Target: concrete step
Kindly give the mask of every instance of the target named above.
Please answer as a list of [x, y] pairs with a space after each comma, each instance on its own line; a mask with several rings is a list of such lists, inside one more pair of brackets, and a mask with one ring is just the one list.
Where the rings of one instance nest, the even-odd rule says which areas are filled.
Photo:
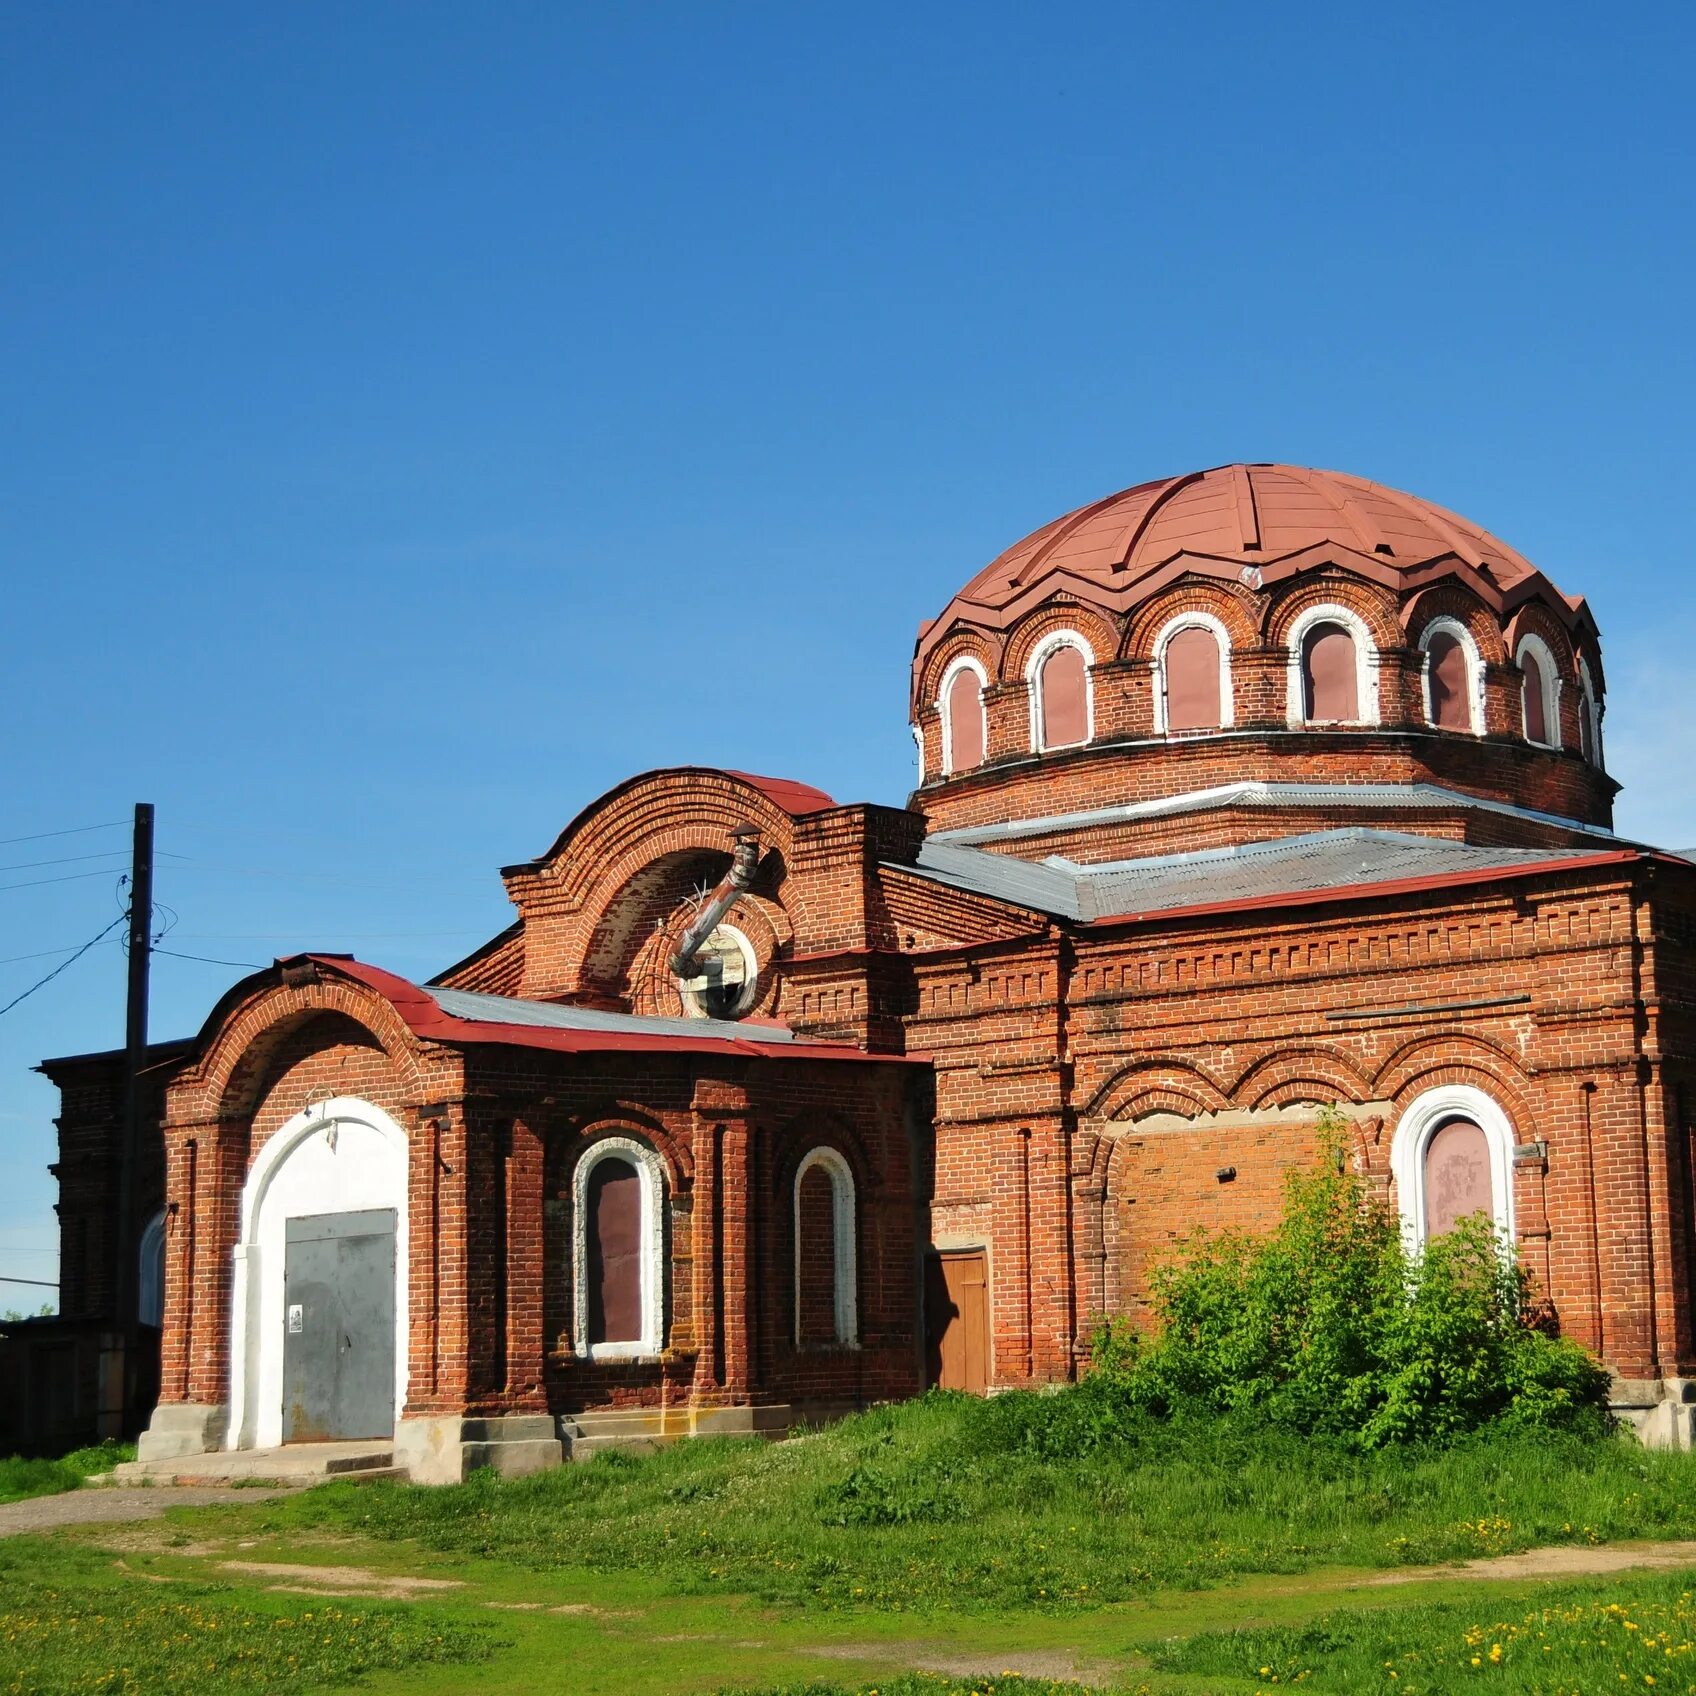
[[114, 1485], [251, 1483], [308, 1484], [335, 1478], [358, 1482], [378, 1476], [405, 1476], [405, 1469], [395, 1466], [392, 1442], [334, 1442], [294, 1445], [258, 1450], [236, 1450], [122, 1463], [109, 1476]]

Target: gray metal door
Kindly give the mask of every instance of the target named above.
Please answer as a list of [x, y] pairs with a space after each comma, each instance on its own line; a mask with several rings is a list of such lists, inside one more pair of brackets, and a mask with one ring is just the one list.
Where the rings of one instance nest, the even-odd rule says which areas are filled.
[[283, 1441], [294, 1442], [385, 1437], [393, 1435], [395, 1387], [395, 1209], [382, 1209], [285, 1220]]

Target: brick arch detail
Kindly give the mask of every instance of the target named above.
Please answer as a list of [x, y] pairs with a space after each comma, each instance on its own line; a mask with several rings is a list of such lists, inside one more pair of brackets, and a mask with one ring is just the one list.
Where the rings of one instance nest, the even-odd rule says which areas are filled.
[[876, 1163], [868, 1156], [863, 1139], [842, 1115], [826, 1110], [818, 1113], [794, 1115], [781, 1123], [777, 1138], [778, 1157], [771, 1163], [768, 1180], [772, 1195], [781, 1198], [787, 1196], [803, 1161], [816, 1149], [827, 1148], [841, 1157], [847, 1166], [857, 1194], [866, 1195], [878, 1189]]
[[1024, 684], [1026, 667], [1035, 648], [1047, 637], [1063, 630], [1074, 630], [1089, 644], [1097, 668], [1107, 662], [1117, 652], [1119, 641], [1115, 623], [1095, 609], [1080, 602], [1050, 601], [1026, 616], [1010, 634], [1000, 657], [999, 671], [991, 675], [999, 683]]
[[1205, 612], [1218, 619], [1227, 629], [1234, 654], [1260, 646], [1260, 622], [1247, 591], [1230, 584], [1211, 579], [1193, 578], [1182, 581], [1142, 605], [1127, 620], [1117, 658], [1153, 661], [1155, 642], [1164, 626], [1186, 613]]
[[763, 847], [777, 847], [787, 860], [793, 853], [794, 819], [756, 787], [723, 773], [694, 771], [656, 774], [615, 792], [579, 817], [534, 871], [545, 894], [536, 897], [536, 905], [577, 911], [595, 904], [600, 891], [621, 886], [636, 869], [664, 855], [686, 850], [729, 853], [732, 829], [746, 820], [760, 830]]
[[1462, 626], [1472, 638], [1484, 663], [1497, 666], [1511, 660], [1511, 651], [1506, 645], [1501, 620], [1475, 596], [1453, 581], [1427, 586], [1402, 605], [1400, 616], [1406, 644], [1411, 647], [1417, 646], [1427, 628], [1439, 619], [1451, 619]]
[[1507, 656], [1510, 660], [1516, 655], [1523, 636], [1533, 635], [1540, 639], [1553, 657], [1559, 678], [1568, 688], [1576, 688], [1578, 683], [1577, 654], [1572, 634], [1550, 610], [1537, 601], [1529, 601], [1519, 608], [1505, 627], [1504, 638]]
[[1317, 605], [1334, 604], [1360, 616], [1380, 654], [1405, 648], [1409, 643], [1398, 616], [1395, 598], [1388, 590], [1344, 571], [1332, 570], [1301, 579], [1296, 585], [1268, 598], [1261, 622], [1267, 646], [1285, 646], [1290, 626], [1306, 611]]
[[573, 1174], [582, 1157], [597, 1143], [611, 1137], [626, 1137], [643, 1143], [653, 1150], [664, 1170], [667, 1186], [673, 1196], [691, 1192], [694, 1180], [694, 1155], [687, 1138], [676, 1136], [657, 1115], [632, 1101], [616, 1100], [579, 1114], [561, 1114], [548, 1120], [544, 1134], [544, 1191], [557, 1197], [570, 1193]]
[[1529, 1106], [1529, 1081], [1512, 1053], [1499, 1045], [1466, 1033], [1436, 1032], [1411, 1039], [1391, 1054], [1380, 1067], [1373, 1084], [1377, 1097], [1394, 1102], [1399, 1112], [1419, 1093], [1444, 1084], [1463, 1084], [1482, 1089], [1496, 1100], [1522, 1135], [1534, 1119]]
[[243, 1119], [254, 1111], [270, 1060], [288, 1037], [313, 1019], [327, 1014], [340, 1015], [368, 1032], [395, 1070], [401, 1097], [409, 1102], [419, 1100], [423, 1085], [418, 1042], [393, 1006], [374, 990], [324, 972], [313, 984], [289, 985], [274, 981], [256, 987], [256, 991], [215, 1021], [198, 1061], [170, 1086], [170, 1121]]
[[[1323, 1102], [1328, 1094], [1339, 1102], [1358, 1103], [1371, 1098], [1371, 1086], [1365, 1074], [1346, 1056], [1328, 1048], [1285, 1049], [1254, 1061], [1242, 1072], [1228, 1093], [1236, 1105], [1245, 1109], [1288, 1105], [1297, 1101], [1317, 1099]], [[1317, 1097], [1311, 1090], [1319, 1085]]]
[[1229, 1095], [1214, 1079], [1198, 1068], [1175, 1064], [1154, 1064], [1134, 1062], [1121, 1069], [1098, 1090], [1082, 1116], [1092, 1119], [1125, 1122], [1157, 1112], [1171, 1112], [1189, 1115], [1226, 1110], [1232, 1105]]
[[925, 709], [935, 710], [942, 679], [955, 660], [973, 658], [983, 667], [986, 678], [993, 682], [1001, 673], [1006, 642], [1004, 637], [968, 626], [960, 626], [930, 652], [916, 681], [913, 705], [915, 716]]

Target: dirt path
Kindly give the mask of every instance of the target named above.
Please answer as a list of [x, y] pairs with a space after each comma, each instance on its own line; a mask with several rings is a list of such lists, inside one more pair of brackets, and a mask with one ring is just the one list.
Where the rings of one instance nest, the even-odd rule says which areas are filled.
[[997, 1649], [974, 1653], [960, 1645], [918, 1641], [888, 1641], [823, 1645], [787, 1645], [796, 1652], [831, 1659], [894, 1663], [911, 1670], [968, 1678], [1010, 1675], [1103, 1687], [1122, 1682], [1125, 1670], [1120, 1663], [1103, 1660], [1081, 1660], [1065, 1650], [1019, 1650]]
[[91, 1488], [0, 1504], [0, 1537], [50, 1531], [76, 1525], [132, 1522], [160, 1517], [169, 1508], [261, 1501], [287, 1492], [280, 1488], [178, 1487], [147, 1488]]
[[1434, 1566], [1404, 1569], [1351, 1580], [1348, 1587], [1387, 1586], [1447, 1578], [1468, 1577], [1497, 1580], [1600, 1576], [1633, 1569], [1696, 1566], [1696, 1541], [1672, 1541], [1631, 1545], [1553, 1546], [1513, 1554]]

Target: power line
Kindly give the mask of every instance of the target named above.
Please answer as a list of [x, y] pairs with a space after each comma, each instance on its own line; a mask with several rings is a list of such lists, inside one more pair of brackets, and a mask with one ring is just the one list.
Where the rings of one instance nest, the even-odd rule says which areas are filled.
[[0, 1017], [50, 982], [127, 920], [127, 915], [121, 914], [68, 958], [44, 977], [0, 1008]]
[[118, 868], [106, 868], [99, 870], [70, 874], [39, 880], [30, 880], [8, 884], [0, 884], [0, 892], [17, 889], [34, 887], [91, 878], [112, 876]]
[[[84, 861], [100, 858], [121, 857], [127, 850], [110, 850], [96, 853], [60, 857], [28, 862], [21, 862], [8, 865], [0, 865], [0, 873], [21, 869], [30, 869]], [[191, 857], [158, 851], [161, 857], [184, 861]]]
[[71, 953], [75, 951], [75, 945], [0, 958], [0, 965], [19, 962]]
[[0, 839], [1, 846], [62, 836], [87, 833], [108, 828], [115, 828], [128, 824], [128, 819], [106, 823], [46, 832], [4, 839]]
[[4, 1276], [0, 1276], [0, 1281], [5, 1283], [57, 1289], [61, 1286], [57, 1282]]
[[265, 968], [259, 963], [211, 958], [157, 948], [151, 950], [154, 954], [203, 963], [260, 970]]

